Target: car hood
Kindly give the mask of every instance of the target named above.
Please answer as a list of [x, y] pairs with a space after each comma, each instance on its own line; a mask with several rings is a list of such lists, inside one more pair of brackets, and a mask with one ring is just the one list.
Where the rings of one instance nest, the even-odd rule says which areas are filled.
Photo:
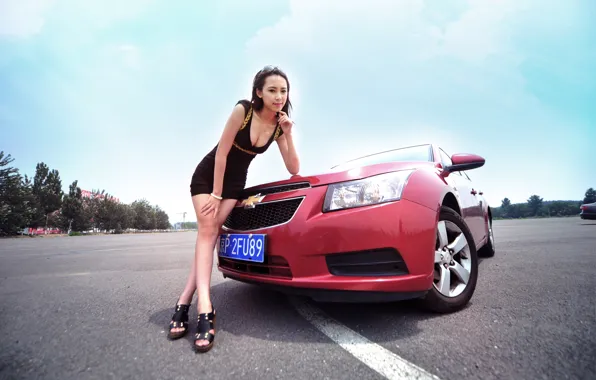
[[427, 168], [434, 168], [434, 163], [430, 162], [426, 163], [414, 162], [402, 162], [398, 163], [388, 163], [358, 167], [354, 167], [350, 169], [342, 170], [331, 170], [320, 174], [304, 176], [298, 175], [293, 176], [289, 179], [265, 183], [250, 187], [245, 190], [252, 191], [270, 187], [304, 182], [308, 182], [313, 187], [327, 185], [335, 183], [360, 179], [380, 174], [401, 170], [405, 170]]

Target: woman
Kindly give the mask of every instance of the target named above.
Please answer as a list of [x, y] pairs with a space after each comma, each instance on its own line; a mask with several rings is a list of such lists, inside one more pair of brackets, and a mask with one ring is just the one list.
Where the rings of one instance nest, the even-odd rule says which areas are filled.
[[228, 119], [218, 144], [203, 159], [198, 165], [192, 177], [190, 188], [193, 203], [198, 223], [198, 232], [193, 266], [185, 287], [178, 301], [170, 325], [169, 339], [177, 339], [185, 335], [188, 329], [188, 312], [195, 290], [198, 295], [198, 323], [194, 346], [196, 352], [206, 352], [213, 346], [214, 336], [215, 311], [210, 298], [210, 285], [214, 248], [222, 225], [234, 207], [245, 185], [249, 166], [256, 155], [264, 153], [274, 141], [277, 143], [287, 169], [293, 176], [299, 172], [299, 160], [293, 143], [292, 132], [293, 121], [288, 117], [291, 104], [289, 94], [290, 85], [285, 73], [277, 68], [267, 67], [257, 73], [254, 79], [251, 101], [242, 100], [237, 103]]

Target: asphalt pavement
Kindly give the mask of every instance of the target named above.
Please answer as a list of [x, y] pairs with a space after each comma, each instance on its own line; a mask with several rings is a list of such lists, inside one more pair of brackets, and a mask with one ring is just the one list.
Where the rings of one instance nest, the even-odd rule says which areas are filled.
[[[195, 236], [193, 232], [161, 234], [0, 239], [0, 379], [384, 379], [378, 370], [382, 355], [394, 355], [442, 379], [596, 379], [596, 223], [572, 217], [535, 220], [496, 221], [494, 225], [497, 250], [496, 257], [481, 260], [478, 286], [469, 307], [458, 313], [442, 316], [423, 312], [412, 302], [385, 304], [320, 304], [289, 297], [224, 278], [214, 266], [212, 295], [218, 314], [216, 342], [210, 353], [199, 355], [192, 352], [192, 334], [173, 343], [165, 339], [174, 304], [185, 283], [192, 258]], [[325, 315], [327, 323], [304, 315], [304, 309]], [[367, 343], [349, 345], [344, 341], [357, 337]], [[190, 320], [196, 320], [196, 309], [193, 304]]]

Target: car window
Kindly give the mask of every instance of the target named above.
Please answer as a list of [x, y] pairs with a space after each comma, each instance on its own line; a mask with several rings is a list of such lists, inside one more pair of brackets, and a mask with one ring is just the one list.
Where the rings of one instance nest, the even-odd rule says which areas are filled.
[[432, 162], [432, 151], [430, 145], [421, 145], [391, 150], [369, 155], [352, 160], [346, 162], [332, 167], [333, 170], [347, 170], [351, 168], [370, 165], [393, 162]]
[[442, 164], [445, 168], [447, 166], [451, 166], [452, 164], [452, 162], [449, 155], [442, 149], [439, 149]]

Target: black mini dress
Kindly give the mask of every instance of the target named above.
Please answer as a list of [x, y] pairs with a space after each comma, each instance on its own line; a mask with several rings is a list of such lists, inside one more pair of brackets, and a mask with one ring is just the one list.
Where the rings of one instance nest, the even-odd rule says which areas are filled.
[[[241, 100], [236, 103], [244, 106], [245, 110], [245, 118], [242, 126], [236, 135], [227, 157], [221, 196], [225, 199], [240, 199], [241, 193], [245, 188], [248, 171], [250, 164], [257, 154], [261, 154], [267, 151], [269, 147], [283, 132], [279, 124], [277, 124], [275, 131], [267, 143], [261, 147], [257, 147], [253, 146], [250, 138], [250, 132], [252, 121], [253, 109], [250, 101], [246, 100]], [[213, 191], [214, 175], [215, 155], [218, 147], [218, 143], [200, 162], [197, 166], [192, 176], [191, 181], [190, 188], [192, 196], [199, 194], [211, 194]]]

